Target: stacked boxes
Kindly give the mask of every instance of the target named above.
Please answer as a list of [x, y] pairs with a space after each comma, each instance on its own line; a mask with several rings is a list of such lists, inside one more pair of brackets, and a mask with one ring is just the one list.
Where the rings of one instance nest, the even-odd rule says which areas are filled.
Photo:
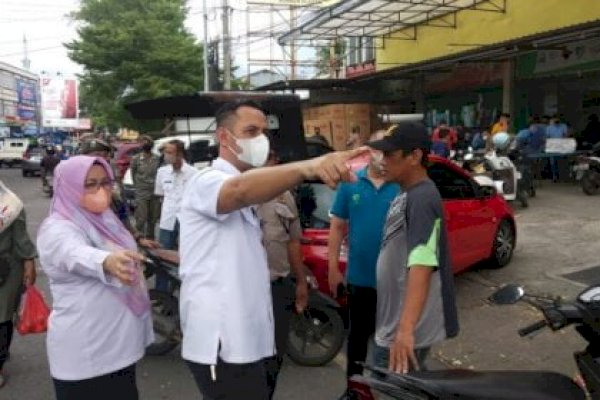
[[371, 121], [372, 113], [372, 108], [370, 104], [364, 104], [335, 104], [306, 108], [303, 111], [304, 127], [306, 136], [310, 136], [314, 135], [315, 127], [319, 127], [321, 133], [329, 142], [335, 150], [346, 150], [346, 143], [351, 132], [357, 131], [363, 141], [367, 141], [372, 131], [372, 125]]

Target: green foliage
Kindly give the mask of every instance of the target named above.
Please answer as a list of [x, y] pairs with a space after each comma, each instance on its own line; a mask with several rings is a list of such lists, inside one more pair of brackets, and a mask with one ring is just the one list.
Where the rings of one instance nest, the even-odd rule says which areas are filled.
[[112, 130], [122, 126], [139, 129], [143, 127], [139, 121], [134, 121], [123, 106], [129, 102], [161, 97], [194, 93], [201, 90], [203, 80], [202, 47], [184, 26], [187, 10], [184, 0], [81, 0], [80, 10], [72, 14], [73, 19], [79, 23], [79, 38], [65, 45], [69, 51], [69, 57], [84, 68], [80, 88], [81, 108], [92, 119], [97, 127], [107, 127]]
[[[343, 38], [339, 38], [333, 41], [329, 47], [320, 47], [316, 49], [317, 65], [318, 75], [326, 75], [330, 74], [331, 70], [341, 68], [343, 64], [343, 61], [346, 55], [346, 43]], [[332, 57], [331, 50], [333, 47], [333, 60]]]

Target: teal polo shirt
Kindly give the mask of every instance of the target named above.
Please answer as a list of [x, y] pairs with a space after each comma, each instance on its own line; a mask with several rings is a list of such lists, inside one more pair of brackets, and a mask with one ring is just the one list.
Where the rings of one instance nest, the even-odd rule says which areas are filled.
[[341, 183], [338, 187], [331, 210], [331, 214], [348, 222], [349, 227], [348, 236], [348, 243], [349, 249], [347, 271], [347, 282], [352, 285], [376, 288], [376, 266], [381, 244], [384, 226], [389, 207], [394, 198], [400, 193], [400, 186], [394, 183], [384, 183], [378, 190], [367, 177], [367, 169], [365, 168], [357, 172], [358, 181], [351, 183]]

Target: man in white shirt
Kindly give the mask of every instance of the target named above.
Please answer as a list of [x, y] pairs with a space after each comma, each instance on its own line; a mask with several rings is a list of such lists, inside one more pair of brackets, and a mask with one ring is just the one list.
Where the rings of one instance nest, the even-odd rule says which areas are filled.
[[[159, 168], [157, 172], [154, 194], [161, 199], [161, 214], [159, 226], [159, 242], [162, 248], [173, 250], [177, 249], [179, 233], [179, 223], [177, 219], [177, 215], [180, 211], [183, 192], [190, 178], [198, 171], [193, 167], [184, 161], [185, 151], [184, 143], [179, 140], [171, 140], [164, 145], [163, 152], [165, 165]], [[168, 280], [164, 275], [158, 274], [156, 277], [156, 289], [166, 291], [168, 290]]]
[[182, 356], [187, 361], [204, 400], [228, 399], [261, 400], [268, 399], [270, 390], [267, 381], [267, 359], [275, 354], [274, 333], [269, 275], [266, 254], [261, 242], [261, 229], [255, 206], [274, 198], [307, 179], [320, 179], [333, 188], [341, 180], [350, 181], [356, 178], [346, 164], [348, 160], [364, 153], [366, 149], [330, 153], [319, 158], [272, 167], [252, 169], [264, 165], [269, 151], [269, 143], [266, 137], [267, 121], [259, 106], [251, 102], [233, 102], [223, 106], [216, 115], [219, 156], [212, 166], [193, 176], [184, 192], [180, 215], [180, 273], [182, 281], [180, 296], [181, 321], [183, 334]]

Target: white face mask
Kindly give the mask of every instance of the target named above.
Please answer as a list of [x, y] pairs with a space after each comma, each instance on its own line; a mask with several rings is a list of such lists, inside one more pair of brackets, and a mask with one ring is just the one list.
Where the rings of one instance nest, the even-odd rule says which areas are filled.
[[258, 137], [244, 139], [235, 137], [233, 134], [228, 131], [230, 135], [234, 137], [236, 141], [236, 145], [243, 151], [237, 155], [238, 160], [254, 167], [260, 167], [265, 165], [268, 157], [270, 148], [269, 145], [269, 141], [265, 135], [261, 133]]

